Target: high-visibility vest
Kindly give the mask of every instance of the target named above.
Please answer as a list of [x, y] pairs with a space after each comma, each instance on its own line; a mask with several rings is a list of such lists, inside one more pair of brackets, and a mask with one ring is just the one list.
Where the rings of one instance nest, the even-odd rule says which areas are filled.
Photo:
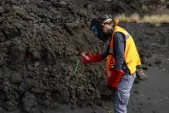
[[125, 43], [124, 59], [127, 66], [130, 72], [130, 74], [132, 74], [136, 72], [136, 66], [141, 65], [141, 63], [139, 55], [137, 51], [137, 49], [133, 39], [131, 35], [124, 29], [118, 26], [115, 26], [112, 36], [112, 37], [109, 42], [109, 53], [111, 54], [111, 58], [109, 55], [107, 58], [106, 66], [106, 70], [104, 71], [111, 71], [108, 69], [112, 68], [110, 66], [111, 61], [110, 63], [110, 59], [114, 59], [113, 54], [114, 54], [113, 51], [114, 53], [113, 48], [113, 41], [114, 37], [113, 37], [115, 32], [119, 32], [123, 34], [124, 34], [126, 42], [125, 40], [126, 45]]

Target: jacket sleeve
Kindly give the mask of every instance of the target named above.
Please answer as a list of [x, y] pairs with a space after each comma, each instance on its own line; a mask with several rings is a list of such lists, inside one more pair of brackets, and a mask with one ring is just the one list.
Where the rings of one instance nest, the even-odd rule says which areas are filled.
[[115, 69], [117, 69], [121, 70], [124, 62], [124, 55], [125, 41], [125, 37], [122, 33], [118, 32], [117, 31], [114, 35], [114, 53], [115, 57], [114, 55], [115, 59], [115, 62], [116, 60], [115, 65]]
[[109, 45], [107, 45], [105, 49], [101, 54], [102, 59], [104, 59], [108, 56], [109, 52]]

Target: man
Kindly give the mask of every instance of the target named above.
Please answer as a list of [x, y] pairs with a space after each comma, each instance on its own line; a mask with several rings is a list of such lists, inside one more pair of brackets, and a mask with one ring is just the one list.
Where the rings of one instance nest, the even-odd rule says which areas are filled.
[[[106, 40], [108, 39], [104, 36], [106, 35], [103, 35], [99, 25], [99, 21], [97, 19], [93, 19], [91, 22], [90, 29], [97, 35], [98, 39], [99, 39], [104, 42], [108, 41]], [[137, 78], [134, 83], [137, 84], [139, 83], [139, 80], [143, 80], [148, 78], [146, 74], [144, 73], [143, 68], [146, 70], [147, 70], [147, 67], [145, 66], [139, 65], [135, 68], [137, 68], [136, 74]], [[110, 58], [108, 55], [107, 57], [106, 60], [107, 58], [106, 67], [105, 69], [106, 73], [107, 73], [109, 69], [108, 68], [110, 64], [109, 60]], [[100, 53], [101, 51], [99, 44], [97, 44], [97, 46]], [[100, 20], [103, 20], [108, 17], [104, 17], [102, 16]], [[98, 30], [97, 28], [98, 31], [95, 31], [97, 30], [92, 28], [94, 27], [98, 27]], [[106, 14], [105, 16], [107, 16]], [[99, 32], [101, 33], [98, 33]]]
[[105, 58], [110, 57], [109, 60], [110, 63], [109, 68], [109, 74], [107, 74], [107, 76], [108, 86], [115, 90], [115, 113], [127, 113], [127, 107], [130, 95], [130, 91], [132, 87], [134, 81], [136, 77], [136, 66], [141, 65], [139, 56], [134, 42], [133, 39], [129, 33], [125, 30], [117, 25], [117, 21], [114, 21], [110, 18], [104, 18], [103, 20], [99, 21], [95, 19], [92, 25], [92, 30], [98, 37], [103, 39], [108, 40], [109, 43], [107, 48], [105, 52], [96, 54], [95, 55], [85, 52], [81, 53], [82, 62], [90, 64], [90, 63], [99, 62], [103, 60]]

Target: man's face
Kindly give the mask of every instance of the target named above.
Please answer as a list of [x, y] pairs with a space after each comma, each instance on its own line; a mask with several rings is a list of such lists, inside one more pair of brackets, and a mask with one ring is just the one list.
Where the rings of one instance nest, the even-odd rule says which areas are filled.
[[102, 26], [103, 32], [106, 34], [108, 34], [109, 30], [110, 32], [111, 26], [107, 23], [103, 23]]

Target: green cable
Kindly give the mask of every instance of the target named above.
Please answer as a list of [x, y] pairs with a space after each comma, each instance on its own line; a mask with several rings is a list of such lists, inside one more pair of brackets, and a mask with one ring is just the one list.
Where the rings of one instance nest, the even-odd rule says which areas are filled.
[[77, 60], [75, 69], [73, 73], [76, 73], [79, 65], [79, 60]]

